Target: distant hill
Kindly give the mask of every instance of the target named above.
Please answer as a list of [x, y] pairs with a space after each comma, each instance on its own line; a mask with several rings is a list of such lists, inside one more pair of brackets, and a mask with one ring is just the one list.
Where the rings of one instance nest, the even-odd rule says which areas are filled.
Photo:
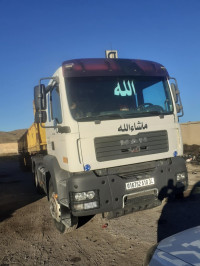
[[0, 131], [0, 143], [13, 143], [18, 141], [21, 136], [25, 133], [27, 129], [18, 129], [20, 130], [9, 131], [11, 132], [6, 132]]

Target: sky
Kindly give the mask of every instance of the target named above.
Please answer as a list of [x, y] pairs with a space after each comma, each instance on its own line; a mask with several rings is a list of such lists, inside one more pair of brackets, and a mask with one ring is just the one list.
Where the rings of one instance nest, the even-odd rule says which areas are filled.
[[105, 57], [105, 50], [113, 49], [118, 51], [119, 58], [145, 59], [158, 62], [166, 67], [171, 77], [176, 77], [178, 83], [184, 110], [184, 117], [179, 119], [181, 123], [191, 121], [200, 121], [200, 0], [95, 0], [0, 0], [0, 76], [1, 80], [0, 93], [0, 131], [9, 131], [18, 129], [29, 128], [33, 121], [33, 87], [38, 84], [40, 78], [52, 75], [59, 66], [66, 60], [78, 58], [94, 58]]

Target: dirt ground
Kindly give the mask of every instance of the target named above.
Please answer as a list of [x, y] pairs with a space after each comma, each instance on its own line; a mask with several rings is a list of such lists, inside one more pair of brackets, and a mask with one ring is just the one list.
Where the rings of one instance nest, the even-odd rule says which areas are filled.
[[0, 265], [111, 265], [141, 265], [149, 248], [158, 241], [166, 237], [183, 230], [200, 224], [200, 214], [199, 210], [200, 192], [200, 165], [194, 164], [188, 164], [189, 180], [189, 187], [185, 194], [183, 199], [174, 200], [170, 198], [163, 201], [162, 205], [153, 209], [142, 211], [108, 221], [104, 220], [101, 215], [97, 215], [88, 222], [70, 234], [62, 235], [55, 229], [49, 213], [47, 197], [38, 197], [34, 189], [31, 173], [22, 171], [19, 166], [17, 157], [2, 158], [0, 160], [0, 193], [1, 197], [0, 204]]

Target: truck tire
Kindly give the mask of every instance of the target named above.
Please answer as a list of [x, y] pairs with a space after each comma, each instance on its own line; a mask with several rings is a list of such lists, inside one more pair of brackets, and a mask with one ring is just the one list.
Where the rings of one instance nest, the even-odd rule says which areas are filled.
[[19, 158], [19, 163], [20, 169], [24, 172], [30, 171], [29, 170], [28, 166], [27, 168], [26, 160], [25, 156], [20, 155]]
[[[70, 222], [71, 226], [64, 224], [61, 220], [62, 213], [62, 209], [60, 204], [57, 199], [57, 194], [54, 192], [55, 190], [52, 182], [50, 178], [49, 187], [49, 194], [50, 212], [52, 217], [54, 221], [55, 226], [60, 233], [64, 234], [69, 233], [73, 231], [77, 228], [78, 224], [78, 218], [73, 216], [70, 214], [71, 220]], [[70, 213], [70, 210], [68, 210], [69, 212]], [[66, 208], [65, 206], [64, 208]]]
[[45, 194], [44, 193], [44, 192], [40, 186], [39, 183], [38, 178], [37, 171], [35, 168], [33, 175], [34, 181], [34, 185], [36, 189], [36, 192], [41, 195]]

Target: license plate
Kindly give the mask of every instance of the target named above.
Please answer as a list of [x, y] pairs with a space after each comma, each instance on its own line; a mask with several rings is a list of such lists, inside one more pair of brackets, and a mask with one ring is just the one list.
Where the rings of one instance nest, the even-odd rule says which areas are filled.
[[149, 186], [155, 184], [154, 178], [147, 178], [149, 179], [140, 180], [126, 183], [126, 190], [129, 190], [141, 187]]

